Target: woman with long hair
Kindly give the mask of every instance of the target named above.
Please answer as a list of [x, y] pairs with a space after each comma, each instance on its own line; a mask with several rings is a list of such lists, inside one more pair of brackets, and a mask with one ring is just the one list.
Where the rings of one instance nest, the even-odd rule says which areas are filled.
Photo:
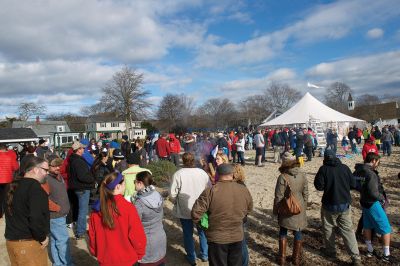
[[[307, 225], [306, 209], [308, 200], [308, 182], [305, 173], [301, 171], [300, 166], [295, 157], [288, 152], [285, 152], [282, 157], [282, 164], [279, 170], [281, 174], [279, 176], [276, 183], [274, 204], [273, 209], [273, 213], [278, 216], [278, 223], [280, 227], [279, 236], [279, 252], [278, 261], [279, 265], [285, 265], [286, 261], [287, 232], [289, 230], [293, 231], [294, 237], [292, 260], [293, 265], [299, 265], [301, 260], [302, 246], [302, 231]], [[279, 202], [285, 197], [287, 186], [291, 186], [289, 187], [302, 208], [300, 214], [287, 216], [278, 213], [278, 208]]]
[[106, 176], [110, 173], [110, 171], [107, 165], [108, 157], [108, 153], [106, 152], [100, 152], [98, 156], [96, 158], [91, 168], [91, 172], [94, 177], [95, 177], [96, 187], [93, 193], [94, 193], [93, 198], [98, 199], [99, 195], [99, 191], [101, 184], [105, 177]]
[[93, 207], [94, 211], [90, 214], [89, 229], [89, 251], [97, 258], [100, 265], [110, 265], [128, 266], [137, 265], [138, 261], [145, 255], [146, 243], [146, 236], [136, 208], [129, 202], [124, 199], [125, 182], [123, 176], [117, 172], [113, 172], [105, 177], [100, 186], [100, 199]]
[[163, 199], [159, 192], [155, 190], [154, 183], [151, 173], [147, 171], [143, 171], [136, 174], [135, 187], [137, 193], [135, 203], [136, 208], [145, 230], [147, 241], [145, 256], [142, 259], [139, 264], [141, 266], [161, 266], [165, 265], [165, 259], [167, 244], [166, 234], [162, 223], [163, 215]]
[[41, 188], [41, 184], [44, 180], [48, 172], [49, 168], [47, 161], [39, 157], [31, 157], [25, 163], [24, 176], [15, 178], [10, 185], [6, 196], [5, 213], [6, 224], [5, 233], [7, 251], [10, 259], [11, 265], [35, 265], [39, 266], [48, 265], [48, 258], [47, 249], [50, 224], [48, 194]]

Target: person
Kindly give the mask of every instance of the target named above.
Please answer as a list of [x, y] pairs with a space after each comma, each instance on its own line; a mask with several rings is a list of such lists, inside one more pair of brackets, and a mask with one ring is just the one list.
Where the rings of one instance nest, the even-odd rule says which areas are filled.
[[238, 139], [235, 144], [236, 146], [238, 158], [237, 162], [241, 164], [243, 167], [245, 164], [244, 154], [245, 150], [245, 141], [243, 133], [239, 133], [238, 135]]
[[383, 127], [381, 140], [382, 142], [382, 148], [383, 156], [388, 155], [386, 156], [390, 156], [392, 151], [392, 143], [394, 139], [393, 136], [393, 134], [385, 127], [384, 129]]
[[122, 137], [121, 150], [122, 155], [126, 158], [131, 152], [132, 151], [131, 144], [129, 140], [129, 137], [127, 135], [123, 135]]
[[228, 137], [228, 140], [231, 145], [231, 153], [232, 163], [236, 163], [237, 153], [237, 148], [236, 144], [239, 138], [238, 134], [236, 134], [232, 131], [231, 131]]
[[49, 150], [47, 145], [46, 144], [46, 140], [42, 139], [40, 139], [37, 147], [36, 150], [37, 157], [39, 157], [45, 159], [45, 155], [48, 151]]
[[112, 157], [109, 156], [107, 163], [107, 165], [109, 169], [110, 172], [116, 171], [121, 172], [127, 169], [128, 167], [126, 160], [120, 149], [114, 149], [112, 152]]
[[72, 147], [73, 152], [69, 159], [69, 188], [73, 190], [78, 200], [78, 213], [75, 236], [76, 240], [84, 239], [84, 235], [86, 232], [86, 217], [88, 214], [88, 209], [90, 194], [90, 192], [94, 187], [95, 180], [86, 162], [82, 156], [84, 152], [85, 146], [79, 142], [73, 142]]
[[7, 146], [3, 143], [0, 143], [0, 218], [2, 218], [4, 213], [3, 210], [3, 205], [6, 195], [7, 186], [12, 182], [14, 173], [15, 172], [17, 171], [19, 167], [15, 153], [12, 151], [7, 150]]
[[166, 139], [167, 135], [166, 133], [162, 133], [160, 138], [156, 141], [155, 145], [156, 153], [159, 159], [162, 160], [168, 160], [171, 152], [170, 150], [170, 146]]
[[170, 134], [169, 135], [170, 156], [171, 160], [174, 164], [174, 165], [178, 167], [179, 165], [179, 155], [181, 148], [180, 142], [175, 136], [175, 134], [172, 133]]
[[141, 260], [139, 264], [141, 266], [151, 265], [154, 266], [164, 266], [166, 261], [165, 260], [167, 245], [166, 233], [165, 233], [162, 221], [163, 219], [163, 198], [157, 191], [153, 185], [154, 183], [152, 176], [148, 171], [138, 172], [136, 176], [135, 188], [137, 192], [136, 198], [134, 203], [141, 221], [143, 225], [147, 240], [145, 256]]
[[371, 137], [367, 140], [365, 142], [363, 146], [362, 153], [363, 160], [365, 161], [367, 154], [371, 152], [378, 154], [379, 154], [379, 151], [376, 145], [375, 144], [375, 138], [373, 136], [369, 136]]
[[[243, 228], [244, 234], [242, 244], [242, 266], [247, 266], [249, 263], [249, 257], [247, 244], [246, 237], [247, 219], [247, 215], [243, 220]], [[238, 164], [234, 164], [233, 176], [233, 180], [239, 184], [240, 184], [246, 187], [245, 182], [246, 177], [245, 176], [244, 170], [242, 166]]]
[[229, 164], [222, 164], [216, 169], [220, 179], [213, 187], [209, 187], [204, 190], [195, 202], [192, 209], [191, 214], [194, 223], [198, 224], [202, 216], [206, 213], [208, 213], [209, 226], [206, 232], [208, 243], [209, 266], [223, 266], [227, 265], [234, 266], [242, 266], [242, 244], [244, 236], [243, 227], [243, 220], [253, 208], [253, 202], [250, 193], [246, 187], [233, 181], [233, 166]]
[[281, 131], [279, 128], [274, 130], [276, 131], [272, 137], [272, 143], [274, 151], [274, 163], [278, 163], [281, 162], [281, 154], [285, 143], [282, 137]]
[[381, 139], [382, 135], [381, 131], [380, 131], [378, 126], [376, 126], [375, 125], [374, 130], [371, 134], [375, 139], [375, 143], [378, 149], [378, 152], [381, 148]]
[[48, 265], [48, 259], [47, 248], [49, 241], [48, 235], [50, 230], [50, 224], [48, 196], [45, 191], [40, 186], [48, 172], [49, 168], [48, 164], [43, 158], [37, 157], [32, 157], [26, 164], [25, 173], [23, 177], [19, 177], [13, 180], [9, 187], [4, 205], [6, 226], [5, 230], [6, 246], [11, 265], [23, 265], [44, 266]]
[[326, 255], [332, 257], [336, 257], [335, 233], [334, 227], [337, 226], [343, 238], [346, 247], [350, 254], [354, 265], [361, 265], [361, 263], [357, 241], [352, 226], [351, 212], [350, 208], [351, 198], [350, 189], [356, 188], [356, 182], [348, 166], [341, 163], [332, 150], [325, 150], [323, 164], [319, 169], [314, 180], [314, 186], [319, 191], [323, 191], [321, 213], [322, 227], [324, 238], [324, 242]]
[[108, 157], [108, 153], [106, 152], [100, 152], [98, 156], [96, 158], [91, 168], [91, 172], [94, 177], [96, 185], [94, 186], [96, 187], [94, 193], [93, 191], [94, 197], [94, 199], [98, 199], [99, 195], [99, 188], [105, 176], [109, 174], [110, 172], [109, 168], [107, 166]]
[[376, 255], [371, 242], [372, 233], [371, 232], [372, 229], [379, 234], [382, 235], [383, 245], [383, 251], [382, 262], [390, 262], [390, 249], [391, 227], [387, 216], [382, 206], [387, 200], [383, 192], [377, 170], [380, 163], [380, 156], [372, 152], [367, 154], [364, 165], [357, 165], [355, 175], [365, 177], [364, 181], [361, 184], [360, 203], [362, 207], [363, 225], [364, 239], [367, 246], [367, 257], [372, 257]]
[[56, 155], [52, 155], [48, 157], [49, 163], [49, 172], [46, 178], [49, 188], [49, 200], [56, 202], [59, 207], [60, 207], [58, 211], [50, 211], [50, 246], [51, 260], [54, 265], [65, 265], [67, 266], [72, 265], [72, 261], [69, 244], [69, 237], [67, 229], [66, 217], [69, 212], [70, 206], [66, 188], [64, 180], [60, 174], [60, 167], [64, 161]]
[[343, 136], [342, 140], [341, 145], [343, 149], [343, 150], [347, 156], [347, 154], [349, 149], [349, 142], [346, 136]]
[[329, 129], [327, 135], [327, 144], [326, 148], [329, 148], [333, 150], [336, 155], [337, 149], [337, 142], [338, 136], [335, 129]]
[[255, 165], [261, 167], [263, 166], [261, 161], [262, 159], [262, 155], [265, 144], [264, 138], [259, 128], [257, 131], [257, 133], [254, 137], [255, 146], [256, 148]]
[[140, 139], [135, 142], [136, 148], [136, 149], [135, 153], [139, 154], [140, 158], [140, 162], [139, 166], [143, 168], [147, 166], [147, 152], [145, 148], [143, 147], [144, 145], [144, 141]]
[[152, 174], [151, 171], [145, 168], [140, 167], [141, 158], [139, 154], [135, 152], [130, 154], [127, 159], [128, 168], [122, 172], [122, 176], [123, 175], [125, 180], [125, 184], [124, 197], [127, 201], [134, 202], [134, 198], [136, 194], [135, 186], [135, 182], [137, 173], [144, 171], [146, 171]]
[[105, 177], [100, 187], [100, 199], [93, 207], [93, 211], [90, 216], [89, 225], [89, 249], [91, 254], [97, 258], [100, 266], [105, 265], [132, 266], [144, 257], [146, 248], [146, 236], [139, 216], [135, 206], [124, 199], [125, 181], [121, 173], [113, 172]]
[[311, 161], [312, 159], [313, 142], [312, 131], [310, 130], [305, 129], [303, 130], [304, 136], [304, 150], [307, 157], [307, 161]]
[[193, 228], [196, 224], [200, 245], [200, 258], [203, 262], [208, 260], [208, 249], [207, 240], [204, 232], [202, 228], [192, 221], [191, 212], [193, 205], [195, 201], [203, 191], [205, 189], [209, 186], [209, 178], [206, 172], [201, 169], [195, 167], [195, 159], [193, 153], [184, 153], [182, 157], [183, 163], [183, 168], [179, 170], [173, 175], [170, 190], [170, 199], [174, 202], [173, 213], [180, 221], [182, 228], [187, 261], [192, 265], [196, 265], [196, 260], [197, 256], [195, 251], [195, 247], [193, 239]]
[[[289, 230], [293, 231], [294, 237], [292, 260], [293, 265], [300, 265], [303, 241], [302, 240], [302, 230], [306, 228], [307, 224], [307, 220], [306, 211], [309, 193], [308, 192], [308, 183], [306, 175], [300, 168], [300, 166], [295, 157], [288, 152], [285, 152], [282, 157], [282, 163], [279, 169], [280, 173], [281, 173], [277, 180], [275, 191], [275, 195], [273, 209], [273, 213], [278, 216], [278, 223], [280, 227], [279, 234], [279, 250], [278, 261], [279, 265], [285, 265], [286, 261], [287, 234]], [[299, 203], [302, 211], [297, 215], [285, 216], [278, 213], [278, 204], [285, 196], [285, 194], [288, 184], [292, 192]]]

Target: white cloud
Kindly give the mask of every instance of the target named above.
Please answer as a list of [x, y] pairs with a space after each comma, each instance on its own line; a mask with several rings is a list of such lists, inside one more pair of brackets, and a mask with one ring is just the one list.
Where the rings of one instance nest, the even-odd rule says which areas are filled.
[[322, 63], [310, 68], [306, 72], [307, 78], [320, 81], [318, 83], [326, 87], [337, 80], [345, 83], [351, 87], [356, 93], [370, 93], [376, 95], [382, 95], [385, 93], [399, 95], [400, 89], [400, 76], [397, 74], [400, 73], [400, 50], [372, 55], [367, 56], [353, 57], [340, 60], [328, 63]]
[[247, 41], [236, 43], [221, 43], [221, 41], [208, 41], [199, 48], [199, 54], [196, 60], [199, 67], [219, 67], [229, 65], [237, 65], [257, 63], [273, 58], [280, 54], [289, 41], [294, 41], [298, 44], [316, 43], [326, 40], [343, 38], [358, 27], [367, 25], [371, 23], [376, 23], [400, 16], [400, 9], [392, 7], [397, 5], [397, 0], [387, 0], [377, 1], [373, 0], [363, 1], [353, 0], [351, 1], [341, 1], [318, 6], [303, 14], [304, 18], [288, 26], [274, 32], [258, 35]]
[[384, 31], [382, 29], [378, 28], [374, 28], [370, 30], [366, 34], [368, 38], [373, 39], [377, 39], [382, 37], [384, 33]]

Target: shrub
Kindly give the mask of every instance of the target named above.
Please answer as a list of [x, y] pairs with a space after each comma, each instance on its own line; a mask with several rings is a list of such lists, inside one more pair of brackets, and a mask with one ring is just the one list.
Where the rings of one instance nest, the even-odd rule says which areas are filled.
[[162, 184], [168, 183], [170, 180], [172, 176], [177, 170], [177, 168], [172, 162], [163, 160], [161, 160], [154, 162], [150, 162], [145, 168], [149, 169], [152, 172], [154, 181], [160, 186]]

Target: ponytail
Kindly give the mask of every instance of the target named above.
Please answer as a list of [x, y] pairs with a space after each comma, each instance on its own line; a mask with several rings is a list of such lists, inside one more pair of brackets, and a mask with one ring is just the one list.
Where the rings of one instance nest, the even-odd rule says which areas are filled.
[[10, 215], [12, 215], [12, 205], [14, 194], [17, 189], [19, 185], [19, 181], [21, 180], [23, 175], [31, 170], [35, 167], [41, 164], [46, 161], [45, 159], [38, 157], [32, 157], [27, 160], [25, 164], [21, 166], [20, 171], [20, 175], [15, 177], [15, 179], [10, 183], [9, 188], [6, 196], [6, 200], [7, 210]]
[[[108, 185], [112, 183], [120, 174], [116, 172], [112, 172], [114, 173], [111, 173], [106, 176], [101, 184], [100, 189], [100, 211], [102, 218], [103, 225], [107, 226], [108, 228], [112, 229], [114, 228], [114, 224], [113, 215], [115, 214], [120, 215], [120, 213], [116, 205], [115, 199], [113, 193], [113, 189], [108, 188]], [[123, 182], [123, 178], [122, 181], [117, 184], [120, 184]]]

